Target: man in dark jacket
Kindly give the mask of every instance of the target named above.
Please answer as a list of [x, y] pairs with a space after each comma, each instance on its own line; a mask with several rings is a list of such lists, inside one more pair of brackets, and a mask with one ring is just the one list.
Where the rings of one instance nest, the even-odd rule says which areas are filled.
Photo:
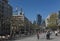
[[50, 31], [48, 31], [46, 35], [46, 38], [49, 39], [50, 39]]

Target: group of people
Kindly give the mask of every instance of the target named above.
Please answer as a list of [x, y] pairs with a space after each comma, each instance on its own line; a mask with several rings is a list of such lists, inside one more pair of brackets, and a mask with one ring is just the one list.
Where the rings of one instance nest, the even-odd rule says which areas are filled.
[[[50, 39], [50, 37], [52, 33], [52, 32], [48, 30], [46, 33], [46, 39]], [[40, 32], [38, 30], [37, 35], [37, 39], [39, 39]], [[58, 31], [56, 30], [55, 32], [54, 30], [55, 36], [58, 36]]]
[[[50, 35], [53, 34], [49, 31], [47, 31], [46, 38], [46, 39], [50, 39]], [[54, 32], [56, 37], [57, 35], [58, 37], [59, 30], [55, 30]]]
[[47, 31], [46, 34], [46, 39], [50, 39], [50, 35], [53, 34], [49, 31]]

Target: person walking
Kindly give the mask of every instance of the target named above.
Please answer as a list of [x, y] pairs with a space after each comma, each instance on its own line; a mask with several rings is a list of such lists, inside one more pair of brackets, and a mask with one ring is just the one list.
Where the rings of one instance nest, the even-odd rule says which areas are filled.
[[47, 31], [46, 38], [46, 39], [50, 39], [50, 31]]
[[39, 39], [39, 30], [37, 33], [37, 39]]

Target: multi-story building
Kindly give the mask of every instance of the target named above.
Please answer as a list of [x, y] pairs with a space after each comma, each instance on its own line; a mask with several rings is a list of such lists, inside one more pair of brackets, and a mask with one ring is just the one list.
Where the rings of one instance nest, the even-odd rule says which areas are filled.
[[7, 29], [10, 29], [10, 25], [11, 27], [10, 22], [12, 14], [12, 8], [10, 4], [8, 4], [8, 0], [0, 0], [0, 29], [1, 27], [0, 31], [2, 31], [2, 33], [0, 33], [0, 34], [4, 35], [2, 34], [6, 34], [4, 33], [8, 31]]
[[39, 25], [40, 26], [42, 21], [42, 17], [39, 13], [37, 16], [37, 25]]
[[59, 14], [58, 17], [60, 20], [60, 11], [57, 13]]
[[20, 29], [24, 27], [24, 15], [22, 14], [20, 15], [13, 15], [12, 18], [12, 25], [13, 29], [19, 32]]
[[21, 8], [21, 12], [20, 10], [19, 13], [17, 15], [13, 15], [12, 18], [12, 25], [13, 29], [19, 33], [20, 31], [23, 35], [27, 29], [28, 31], [29, 29], [28, 30], [29, 26], [29, 22], [28, 18], [25, 17], [23, 12]]
[[45, 20], [46, 28], [48, 25], [48, 20], [50, 19], [50, 15], [49, 14]]
[[[32, 26], [31, 28], [32, 24], [24, 14], [21, 8], [21, 11], [16, 11], [19, 13], [17, 15], [13, 15], [12, 18], [12, 26], [14, 31], [19, 33], [22, 34], [28, 34], [28, 31], [29, 33], [31, 29], [32, 30]], [[32, 32], [33, 31], [31, 31], [31, 32]]]

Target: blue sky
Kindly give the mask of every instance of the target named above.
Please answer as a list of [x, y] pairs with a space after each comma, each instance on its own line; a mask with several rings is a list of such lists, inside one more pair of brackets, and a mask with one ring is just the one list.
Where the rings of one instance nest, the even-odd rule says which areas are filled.
[[9, 0], [9, 2], [12, 6], [14, 11], [15, 11], [15, 8], [18, 7], [20, 11], [21, 6], [23, 9], [23, 11], [26, 13], [24, 13], [27, 18], [31, 21], [34, 21], [36, 19], [36, 15], [39, 14], [41, 15], [44, 20], [49, 14], [51, 14], [53, 12], [58, 12], [60, 9], [60, 0]]

